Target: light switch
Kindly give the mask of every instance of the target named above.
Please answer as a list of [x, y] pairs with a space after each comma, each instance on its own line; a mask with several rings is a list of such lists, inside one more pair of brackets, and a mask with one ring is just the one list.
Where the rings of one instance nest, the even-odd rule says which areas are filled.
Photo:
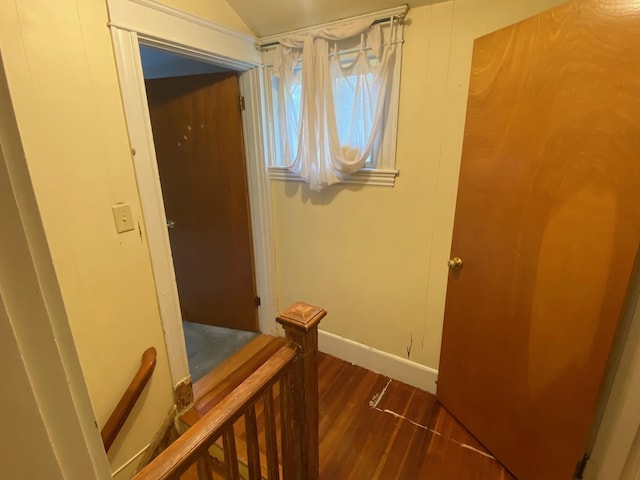
[[117, 231], [119, 233], [127, 232], [135, 228], [132, 214], [130, 204], [118, 204], [112, 206], [112, 209]]

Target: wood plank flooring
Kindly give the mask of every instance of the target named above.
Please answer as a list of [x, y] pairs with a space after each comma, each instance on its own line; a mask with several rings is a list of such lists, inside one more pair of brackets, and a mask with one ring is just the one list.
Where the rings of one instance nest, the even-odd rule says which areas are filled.
[[[319, 354], [320, 454], [320, 480], [326, 480], [515, 480], [430, 394], [328, 355]], [[244, 420], [240, 419], [235, 426], [239, 450], [243, 450]], [[262, 401], [256, 405], [262, 447], [263, 426]], [[183, 480], [194, 478], [185, 474]]]
[[515, 480], [448, 412], [437, 403], [433, 395], [374, 373], [327, 355], [320, 355], [320, 479], [325, 480], [413, 479], [454, 480]]

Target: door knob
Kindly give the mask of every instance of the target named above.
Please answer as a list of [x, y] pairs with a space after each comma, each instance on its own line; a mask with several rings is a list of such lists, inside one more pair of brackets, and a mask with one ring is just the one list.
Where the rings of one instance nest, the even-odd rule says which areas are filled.
[[453, 257], [448, 261], [448, 265], [449, 269], [454, 270], [458, 270], [462, 269], [463, 265], [463, 260], [459, 257]]
[[168, 220], [167, 223], [167, 228], [169, 229], [173, 229], [175, 226], [175, 222], [172, 220]]

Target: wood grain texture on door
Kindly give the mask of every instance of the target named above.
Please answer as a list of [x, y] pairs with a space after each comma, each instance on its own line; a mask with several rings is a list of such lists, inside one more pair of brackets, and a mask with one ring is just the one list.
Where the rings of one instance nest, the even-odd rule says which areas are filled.
[[146, 85], [163, 198], [167, 220], [174, 223], [169, 233], [183, 320], [245, 330], [257, 331], [257, 313], [253, 255], [241, 116], [239, 108], [239, 88], [236, 73], [221, 73], [148, 80]]
[[583, 455], [619, 319], [625, 307], [626, 295], [640, 241], [640, 5], [635, 1], [585, 0], [572, 2], [486, 36], [475, 42], [451, 255], [463, 258], [462, 270], [450, 270], [437, 397], [519, 480], [571, 480], [577, 463]]

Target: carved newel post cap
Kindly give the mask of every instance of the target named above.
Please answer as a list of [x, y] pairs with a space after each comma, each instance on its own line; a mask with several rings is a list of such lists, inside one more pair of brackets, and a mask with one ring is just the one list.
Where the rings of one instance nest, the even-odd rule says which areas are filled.
[[323, 308], [307, 304], [303, 302], [296, 302], [277, 316], [277, 320], [285, 329], [290, 328], [302, 331], [307, 332], [316, 327], [320, 321], [327, 313]]

